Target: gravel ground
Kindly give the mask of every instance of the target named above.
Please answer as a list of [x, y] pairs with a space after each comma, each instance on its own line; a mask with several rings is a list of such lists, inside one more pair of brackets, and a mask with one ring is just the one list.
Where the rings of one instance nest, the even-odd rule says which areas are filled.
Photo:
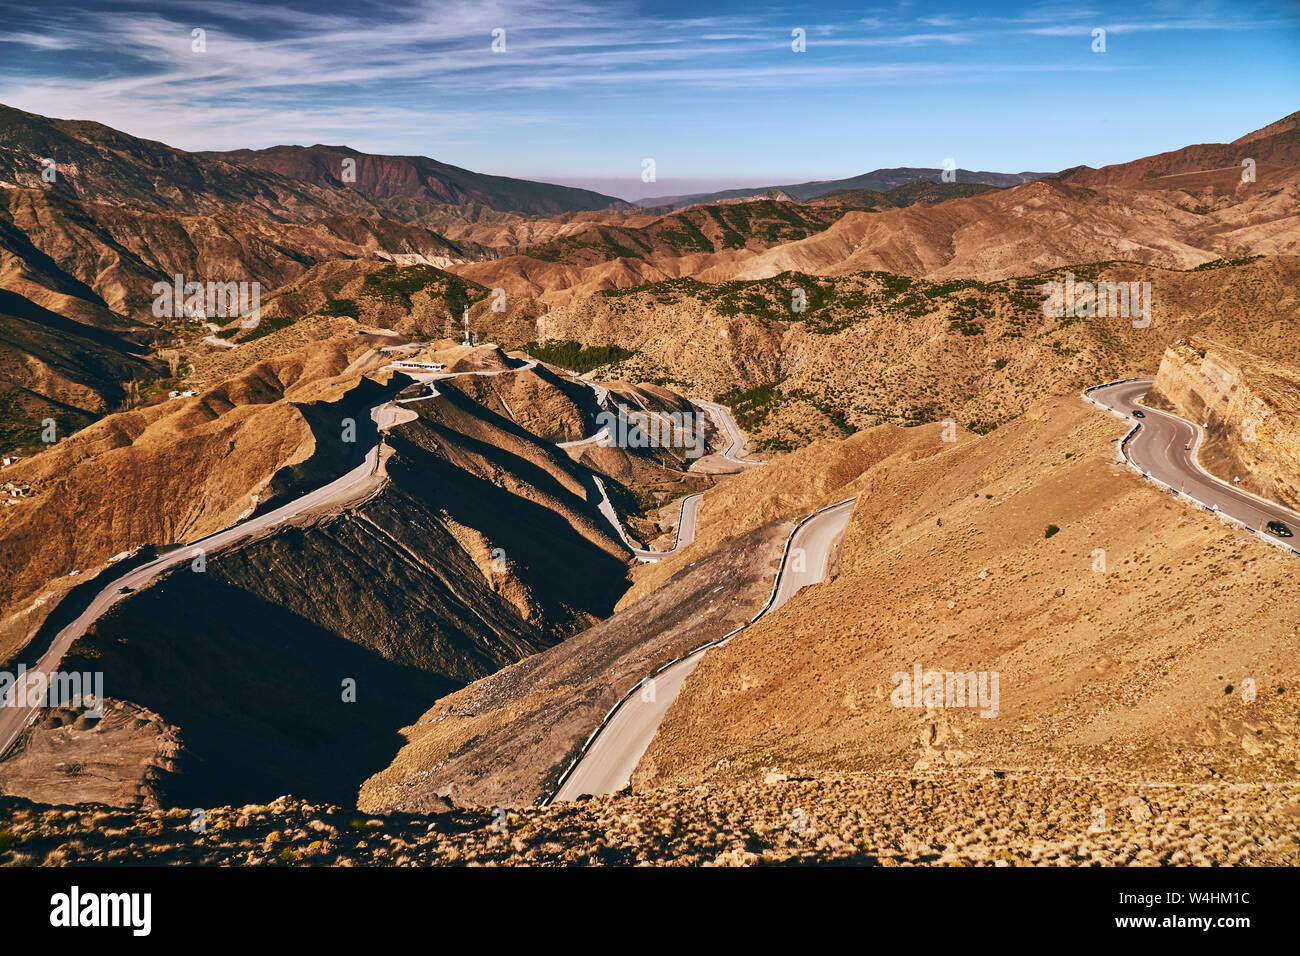
[[126, 811], [92, 805], [57, 809], [7, 797], [0, 802], [0, 863], [11, 865], [114, 863], [241, 865], [735, 865], [837, 863], [883, 865], [1300, 865], [1300, 784], [1160, 784], [990, 771], [946, 772], [796, 777], [769, 771], [763, 781], [667, 789], [525, 810], [451, 807], [435, 815], [370, 814], [283, 798], [268, 805], [208, 809], [201, 833], [190, 810]]

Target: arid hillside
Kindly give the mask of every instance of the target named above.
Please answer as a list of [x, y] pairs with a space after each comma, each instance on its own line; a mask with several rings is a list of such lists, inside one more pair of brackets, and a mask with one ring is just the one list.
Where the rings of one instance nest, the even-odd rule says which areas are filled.
[[551, 215], [574, 211], [626, 207], [623, 201], [588, 190], [476, 173], [420, 156], [367, 155], [345, 146], [280, 146], [257, 150], [242, 149], [220, 153], [199, 153], [194, 156], [215, 159], [243, 168], [266, 170], [294, 181], [335, 190], [351, 190], [382, 199], [402, 199], [449, 205], [478, 204], [503, 211], [537, 215]]
[[433, 798], [449, 796], [457, 802], [522, 806], [548, 795], [590, 732], [629, 687], [656, 668], [708, 640], [715, 639], [752, 617], [769, 597], [773, 575], [793, 521], [863, 469], [891, 455], [923, 455], [937, 452], [934, 426], [919, 429], [883, 428], [808, 450], [801, 460], [812, 477], [806, 481], [792, 459], [730, 479], [705, 492], [695, 543], [673, 559], [636, 569], [636, 586], [621, 599], [616, 614], [559, 645], [442, 699], [403, 733], [409, 741], [389, 768], [367, 780], [358, 805], [367, 810], [427, 811]]
[[[1270, 781], [1295, 778], [1298, 724], [1291, 700], [1300, 675], [1291, 647], [1300, 624], [1300, 599], [1294, 598], [1295, 559], [1155, 489], [1115, 461], [1115, 440], [1124, 427], [1076, 398], [1044, 401], [990, 435], [946, 444], [934, 455], [891, 455], [833, 491], [833, 496], [858, 495], [834, 579], [804, 593], [704, 660], [688, 680], [633, 777], [634, 788], [754, 779], [775, 771], [793, 775], [829, 771], [911, 772], [952, 767], [967, 773], [1033, 771], [1147, 782]], [[754, 472], [734, 480], [751, 486], [732, 508], [737, 531], [753, 521], [754, 500], [773, 484]], [[944, 696], [944, 673], [977, 675], [981, 702]], [[939, 697], [909, 696], [917, 670], [940, 673]]]
[[0, 289], [0, 449], [8, 450], [37, 444], [49, 418], [65, 433], [86, 426], [105, 413], [130, 404], [132, 383], [135, 389], [165, 374], [162, 362], [150, 359], [147, 347], [134, 342], [120, 329], [104, 328], [65, 317], [11, 291]]
[[[1206, 466], [1250, 473], [1245, 486], [1300, 506], [1300, 113], [1230, 143], [1195, 146], [1098, 170], [957, 176], [911, 167], [773, 189], [673, 197], [640, 209], [591, 191], [482, 175], [422, 157], [365, 155], [342, 145], [189, 153], [86, 122], [47, 119], [0, 106], [0, 453], [23, 452], [0, 473], [0, 662], [32, 664], [94, 595], [122, 571], [331, 485], [293, 518], [121, 591], [64, 656], [62, 668], [105, 675], [105, 715], [46, 707], [0, 764], [0, 862], [138, 861], [461, 862], [1297, 862], [1300, 658], [1296, 559], [1148, 484], [1115, 459], [1123, 423], [1078, 399], [1083, 387], [1127, 376], [1156, 376], [1154, 401], [1209, 423]], [[537, 810], [604, 716], [643, 675], [749, 620], [768, 598], [788, 534], [808, 512], [851, 496], [856, 504], [827, 576], [701, 660], [622, 794]], [[692, 399], [727, 404], [762, 467], [729, 458], [725, 418], [707, 422], [704, 447], [642, 447], [601, 433], [640, 416], [697, 415]], [[258, 316], [157, 314], [155, 282], [256, 282]], [[198, 845], [153, 809], [207, 807], [226, 825]], [[701, 493], [693, 543], [655, 563], [676, 542], [684, 496]], [[124, 807], [48, 820], [22, 800]], [[1103, 290], [1052, 312], [1053, 288]], [[111, 852], [93, 831], [96, 822], [123, 831]], [[57, 180], [42, 179], [40, 157], [59, 156]], [[1223, 820], [1249, 820], [1249, 840]]]
[[[71, 720], [51, 710], [0, 768], [3, 790], [44, 800], [99, 800], [113, 804], [201, 805], [250, 799], [265, 791], [291, 789], [323, 799], [350, 800], [365, 777], [387, 765], [397, 747], [393, 734], [445, 693], [558, 642], [608, 615], [627, 585], [628, 553], [595, 507], [597, 495], [591, 471], [459, 388], [454, 380], [440, 384], [440, 398], [407, 404], [413, 418], [388, 429], [381, 472], [346, 499], [324, 504], [285, 525], [206, 557], [201, 569], [184, 562], [152, 586], [114, 606], [64, 657], [65, 669], [104, 672], [112, 708], [102, 721]], [[118, 546], [189, 539], [195, 523], [151, 531], [117, 522]], [[172, 487], [185, 485], [187, 462], [155, 465]], [[117, 510], [151, 504], [144, 496], [117, 495]], [[270, 405], [292, 419], [299, 407], [280, 399]], [[163, 520], [177, 521], [176, 510], [151, 502]], [[234, 696], [197, 689], [240, 685]], [[139, 477], [117, 480], [116, 488], [140, 485]], [[62, 558], [41, 552], [28, 564]], [[113, 415], [96, 428], [121, 425]], [[226, 469], [209, 464], [213, 480]]]
[[[286, 147], [221, 154], [191, 154], [87, 122], [55, 120], [0, 107], [0, 126], [8, 132], [0, 157], [0, 287], [55, 315], [113, 333], [89, 346], [86, 366], [50, 361], [61, 347], [81, 353], [87, 337], [81, 326], [14, 327], [6, 338], [0, 424], [12, 447], [28, 447], [35, 424], [51, 416], [64, 428], [78, 427], [115, 408], [146, 404], [181, 383], [169, 351], [192, 371], [225, 345], [259, 340], [308, 319], [295, 335], [278, 338], [290, 349], [339, 332], [333, 318], [429, 339], [449, 335], [467, 304], [478, 339], [516, 348], [536, 339], [548, 309], [585, 308], [598, 295], [677, 279], [722, 284], [777, 278], [791, 272], [828, 278], [873, 271], [936, 283], [1011, 280], [1091, 262], [1134, 262], [1152, 271], [1189, 269], [1220, 260], [1294, 255], [1300, 248], [1294, 116], [1219, 147], [1191, 147], [1099, 171], [1077, 169], [1043, 179], [1037, 174], [959, 174], [957, 183], [938, 182], [937, 170], [895, 169], [841, 181], [694, 198], [688, 208], [631, 209], [587, 191], [474, 174], [419, 157], [375, 157], [340, 147]], [[228, 313], [199, 324], [155, 313], [155, 282], [258, 282], [265, 313], [258, 328], [239, 328]], [[796, 429], [822, 435], [869, 418], [812, 388]], [[765, 374], [723, 376], [713, 393], [773, 385], [785, 374], [760, 357], [751, 363]], [[1256, 178], [1247, 182], [1222, 156], [1249, 150]], [[691, 381], [667, 364], [646, 376], [650, 382]], [[61, 157], [57, 179], [41, 178], [42, 156]], [[982, 409], [980, 421], [1002, 420], [1019, 409]], [[799, 443], [797, 435], [764, 435], [777, 448]], [[343, 179], [343, 161], [357, 161], [357, 181]], [[265, 342], [255, 350], [263, 358], [283, 354]]]
[[350, 317], [362, 327], [389, 329], [403, 336], [427, 340], [463, 337], [463, 312], [467, 307], [474, 335], [481, 341], [494, 341], [513, 349], [537, 338], [536, 319], [544, 308], [531, 300], [497, 296], [494, 291], [426, 263], [371, 260], [327, 260], [271, 294], [263, 311], [263, 324], [249, 332], [240, 331], [234, 322], [219, 334], [233, 342], [246, 342], [309, 317]]
[[[599, 510], [600, 482], [633, 534], [652, 539], [663, 533], [655, 509], [679, 495], [713, 486], [712, 474], [692, 474], [681, 448], [602, 447], [586, 440], [595, 429], [593, 389], [556, 369], [507, 356], [493, 346], [430, 347], [385, 336], [351, 334], [252, 366], [198, 396], [108, 418], [6, 471], [30, 479], [32, 495], [3, 510], [10, 545], [27, 560], [14, 566], [7, 585], [18, 609], [6, 619], [10, 654], [30, 635], [30, 643], [12, 660], [34, 660], [97, 585], [88, 578], [117, 551], [154, 554], [292, 498], [348, 469], [377, 441], [369, 407], [401, 395], [395, 419], [380, 435], [381, 466], [358, 486], [254, 537], [168, 571], [159, 581], [114, 605], [64, 656], [64, 669], [104, 673], [110, 709], [102, 719], [50, 708], [0, 767], [0, 789], [40, 800], [95, 800], [114, 805], [212, 805], [288, 789], [320, 799], [352, 801], [365, 778], [389, 765], [401, 742], [393, 734], [459, 687], [533, 656], [610, 616], [629, 583], [629, 555], [618, 528]], [[689, 411], [690, 404], [667, 389], [612, 383], [612, 401], [654, 414]], [[382, 367], [395, 354], [439, 360], [464, 376], [436, 381], [436, 393]], [[48, 533], [57, 522], [72, 522], [71, 503], [104, 520], [95, 539]], [[605, 688], [594, 687], [567, 728], [577, 727]], [[618, 632], [626, 644], [646, 625], [641, 612]], [[280, 440], [246, 454], [239, 449], [259, 434]], [[634, 642], [620, 648], [633, 668], [646, 650]], [[227, 515], [200, 506], [215, 496], [232, 503]], [[684, 615], [682, 602], [661, 597], [662, 614]], [[194, 691], [240, 683], [235, 697]], [[158, 448], [188, 448], [191, 457], [162, 459]], [[769, 558], [759, 557], [752, 570], [760, 586]]]
[[[761, 450], [788, 450], [819, 437], [835, 437], [883, 422], [906, 424], [952, 418], [965, 427], [983, 432], [1015, 417], [1044, 395], [1071, 393], [1089, 385], [1128, 375], [1154, 374], [1167, 344], [1194, 334], [1300, 362], [1295, 322], [1300, 312], [1300, 258], [1289, 256], [1226, 263], [1180, 273], [1117, 262], [1074, 266], [1021, 279], [984, 282], [967, 278], [936, 282], [880, 273], [863, 273], [832, 278], [793, 273], [757, 281], [708, 284], [686, 278], [629, 290], [610, 290], [549, 311], [538, 320], [539, 336], [601, 345], [614, 344], [637, 353], [611, 367], [607, 373], [635, 380], [663, 381], [688, 394], [727, 402]], [[1133, 328], [1137, 315], [1044, 315], [1047, 283], [1070, 275], [1077, 281], [1150, 282], [1150, 326]], [[801, 292], [804, 311], [793, 311]]]
[[[759, 785], [850, 774], [942, 780], [1020, 776], [1057, 789], [1086, 776], [1115, 790], [1103, 802], [1116, 825], [1162, 802], [1156, 785], [1265, 784], [1294, 774], [1298, 720], [1287, 702], [1300, 674], [1285, 649], [1300, 625], [1300, 603], [1286, 597], [1295, 559], [1161, 493], [1115, 462], [1114, 443], [1124, 427], [1076, 398], [1046, 401], [986, 437], [943, 428], [878, 426], [841, 442], [823, 441], [707, 492], [696, 543], [672, 559], [642, 568], [615, 616], [585, 633], [445, 699], [404, 732], [409, 741], [392, 766], [365, 784], [360, 805], [367, 810], [427, 810], [440, 798], [480, 805], [516, 806], [541, 796], [618, 694], [685, 647], [684, 625], [697, 645], [726, 624], [707, 617], [718, 574], [747, 582], [741, 592], [761, 600], [764, 578], [753, 560], [782, 539], [791, 519], [847, 495], [858, 498], [833, 580], [803, 591], [784, 608], [709, 655], [686, 683], [632, 779], [637, 795], [662, 787], [704, 787], [721, 796]], [[971, 702], [938, 700], [900, 707], [896, 690], [919, 671], [975, 674]], [[725, 613], [738, 620], [747, 612], [743, 602]]]
[[[371, 350], [364, 336], [351, 336], [340, 340], [314, 344], [281, 358], [257, 364], [196, 395], [109, 416], [75, 434], [57, 434], [57, 442], [3, 470], [4, 480], [30, 487], [30, 494], [0, 512], [0, 535], [6, 559], [0, 567], [0, 607], [4, 614], [0, 657], [7, 658], [48, 610], [50, 598], [76, 582], [69, 575], [100, 567], [113, 556], [146, 545], [179, 544], [205, 536], [306, 487], [315, 487], [358, 463], [374, 437], [368, 409], [382, 389], [348, 366]], [[356, 421], [355, 440], [345, 443], [344, 418]]]
[[[1253, 182], [1242, 182], [1240, 171], [1203, 182], [1198, 179], [1160, 181], [1161, 187], [1099, 184], [1085, 185], [1071, 178], [1039, 180], [1010, 188], [973, 193], [957, 191], [957, 199], [870, 210], [849, 210], [826, 228], [762, 249], [736, 242], [654, 249], [652, 254], [622, 243], [571, 238], [540, 255], [532, 248], [517, 256], [456, 266], [456, 271], [477, 282], [559, 306], [600, 291], [686, 277], [712, 282], [766, 278], [788, 271], [834, 276], [868, 270], [936, 280], [964, 278], [991, 280], [1029, 275], [1071, 264], [1123, 259], [1166, 269], [1188, 269], [1216, 259], [1296, 253], [1300, 248], [1300, 163], [1268, 168]], [[770, 204], [793, 211], [817, 207]], [[702, 207], [719, 216], [718, 207]]]
[[88, 287], [111, 309], [140, 321], [155, 323], [153, 283], [170, 282], [177, 273], [187, 281], [258, 281], [267, 293], [301, 276], [310, 266], [327, 260], [369, 258], [394, 260], [400, 257], [441, 266], [468, 259], [471, 254], [423, 227], [347, 217], [322, 218], [306, 224], [286, 224], [235, 215], [185, 216], [135, 208], [83, 203], [38, 190], [8, 189], [0, 193], [0, 223], [11, 226], [18, 239], [6, 244], [9, 255], [21, 256], [33, 249], [64, 273]]
[[362, 784], [356, 804], [367, 811], [428, 812], [449, 795], [455, 802], [479, 805], [525, 806], [548, 794], [581, 745], [614, 703], [643, 675], [706, 640], [722, 636], [757, 611], [770, 592], [770, 576], [789, 526], [778, 522], [741, 537], [691, 567], [684, 566], [662, 588], [570, 639], [442, 698], [401, 732], [406, 742], [390, 764]]
[[1231, 190], [1241, 183], [1248, 166], [1253, 165], [1255, 180], [1261, 182], [1291, 177], [1300, 166], [1300, 112], [1295, 112], [1266, 127], [1247, 134], [1228, 144], [1200, 144], [1098, 169], [1083, 167], [1065, 172], [1063, 178], [1087, 186], [1118, 185], [1149, 189], [1186, 188], [1211, 184]]
[[[809, 201], [837, 192], [864, 190], [881, 193], [920, 182], [942, 182], [945, 170], [938, 168], [896, 167], [876, 170], [844, 179], [819, 181], [749, 189], [735, 189], [683, 196], [647, 198], [639, 201], [642, 206], [703, 204], [737, 199], [744, 200], [762, 193], [778, 191], [801, 201]], [[1047, 174], [1032, 172], [1008, 173], [969, 170], [960, 168], [950, 171], [955, 178], [955, 184], [975, 184], [1001, 188], [1014, 186], [1040, 178]]]
[[[115, 205], [145, 207], [185, 214], [241, 213], [283, 222], [306, 222], [333, 214], [356, 215], [411, 221], [442, 212], [448, 205], [476, 204], [503, 211], [542, 214], [605, 208], [620, 201], [586, 190], [475, 173], [422, 157], [372, 156], [343, 147], [278, 147], [222, 153], [188, 152], [154, 141], [141, 139], [95, 122], [49, 118], [0, 105], [0, 186], [41, 187], [44, 157], [58, 157], [53, 190], [70, 198]], [[343, 160], [353, 160], [350, 178], [345, 178]]]

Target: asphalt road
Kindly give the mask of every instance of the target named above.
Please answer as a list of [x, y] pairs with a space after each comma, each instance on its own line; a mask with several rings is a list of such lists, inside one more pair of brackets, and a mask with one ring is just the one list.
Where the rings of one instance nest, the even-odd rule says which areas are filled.
[[[1265, 522], [1277, 520], [1287, 525], [1295, 534], [1300, 534], [1300, 515], [1279, 504], [1266, 501], [1217, 478], [1202, 470], [1197, 459], [1197, 450], [1204, 434], [1202, 427], [1179, 416], [1141, 405], [1138, 401], [1152, 386], [1152, 380], [1139, 380], [1100, 388], [1087, 393], [1094, 401], [1131, 417], [1134, 409], [1141, 409], [1145, 417], [1133, 420], [1142, 426], [1125, 447], [1130, 461], [1144, 472], [1210, 506], [1217, 505], [1220, 511], [1259, 530]], [[1275, 539], [1292, 546], [1297, 539]]]
[[[627, 699], [600, 732], [555, 796], [554, 800], [572, 800], [584, 794], [613, 794], [628, 784], [634, 769], [651, 742], [667, 710], [678, 694], [684, 681], [693, 671], [709, 648], [704, 648], [672, 665], [654, 676], [652, 685], [643, 684]], [[850, 500], [811, 519], [798, 529], [787, 545], [787, 560], [776, 587], [773, 601], [755, 620], [778, 609], [802, 588], [823, 581], [833, 548], [838, 547], [854, 503]]]
[[[39, 696], [35, 691], [45, 683], [36, 676], [52, 673], [72, 643], [86, 631], [89, 626], [117, 602], [129, 596], [119, 590], [124, 587], [137, 590], [147, 585], [165, 571], [180, 564], [193, 561], [201, 552], [206, 556], [221, 548], [350, 494], [377, 469], [380, 446], [378, 442], [368, 451], [364, 462], [338, 478], [280, 507], [178, 548], [111, 580], [92, 600], [80, 615], [56, 634], [47, 651], [27, 672], [28, 706], [10, 705], [20, 691], [19, 685], [11, 687], [0, 709], [0, 757], [5, 754], [40, 710], [39, 704], [30, 703]], [[371, 408], [371, 416], [382, 428], [392, 421], [392, 414], [386, 400]]]
[[[120, 589], [140, 590], [170, 568], [194, 560], [201, 552], [206, 556], [224, 547], [351, 494], [374, 473], [378, 465], [380, 445], [378, 440], [361, 464], [334, 480], [280, 507], [178, 548], [109, 581], [74, 621], [60, 630], [37, 663], [29, 667], [25, 681], [26, 689], [15, 684], [0, 702], [0, 758], [4, 755], [39, 711], [40, 690], [74, 641], [114, 604], [130, 595]], [[371, 408], [371, 416], [381, 430], [414, 419], [415, 414], [386, 399]], [[463, 375], [496, 375], [506, 371], [521, 371], [536, 366], [536, 361], [530, 361], [516, 369], [437, 374], [414, 377], [429, 382]], [[377, 350], [369, 350], [349, 366], [348, 372], [373, 364], [382, 356]], [[24, 690], [28, 691], [28, 705], [23, 707], [13, 703]]]
[[730, 410], [726, 406], [700, 400], [693, 403], [708, 410], [714, 414], [716, 420], [728, 435], [731, 445], [722, 453], [726, 459], [735, 463], [745, 465], [755, 465], [764, 463], [759, 459], [748, 459], [741, 456], [745, 447], [745, 439]]

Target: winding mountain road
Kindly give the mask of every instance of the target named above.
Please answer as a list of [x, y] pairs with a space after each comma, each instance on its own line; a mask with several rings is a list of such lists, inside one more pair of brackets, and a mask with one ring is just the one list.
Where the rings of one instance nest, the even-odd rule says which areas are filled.
[[[1268, 521], [1281, 521], [1295, 533], [1300, 534], [1300, 515], [1282, 505], [1256, 496], [1214, 476], [1201, 467], [1197, 453], [1204, 434], [1202, 427], [1179, 416], [1140, 404], [1139, 400], [1149, 391], [1153, 381], [1148, 378], [1104, 386], [1090, 390], [1085, 395], [1094, 402], [1129, 417], [1141, 426], [1125, 445], [1124, 451], [1130, 462], [1144, 473], [1249, 526], [1272, 540], [1291, 546], [1291, 540], [1281, 539], [1261, 530]], [[1133, 412], [1141, 408], [1144, 418], [1133, 418]]]
[[[22, 684], [14, 683], [0, 701], [0, 760], [5, 756], [41, 708], [44, 687], [71, 645], [114, 604], [155, 580], [165, 571], [288, 521], [297, 516], [353, 494], [378, 469], [383, 430], [416, 417], [414, 413], [386, 397], [369, 410], [381, 433], [374, 446], [368, 451], [363, 462], [336, 479], [277, 508], [180, 547], [109, 580], [74, 620], [56, 633], [45, 653], [27, 670]], [[694, 495], [684, 499], [676, 546], [670, 552], [642, 552], [628, 543], [629, 548], [644, 560], [659, 560], [679, 551], [693, 540], [700, 495]], [[538, 362], [532, 359], [515, 368], [422, 374], [402, 373], [430, 385], [436, 397], [435, 381], [469, 375], [491, 376], [534, 368]], [[372, 349], [349, 366], [349, 371], [369, 364], [382, 353]], [[601, 492], [616, 530], [628, 541], [602, 487]], [[609, 397], [606, 388], [587, 382], [602, 403]], [[30, 703], [18, 705], [19, 695], [24, 695]]]
[[721, 645], [765, 615], [779, 609], [802, 588], [822, 581], [850, 516], [854, 498], [816, 513], [802, 521], [788, 540], [773, 593], [766, 605], [746, 624], [717, 641], [708, 643], [659, 670], [634, 688], [596, 732], [561, 782], [552, 800], [573, 800], [585, 794], [597, 795], [614, 793], [627, 785], [638, 762], [651, 743], [661, 721], [686, 680], [709, 649]]
[[726, 459], [734, 463], [749, 466], [763, 464], [764, 460], [741, 457], [740, 453], [744, 450], [746, 442], [743, 434], [729, 409], [725, 406], [716, 403], [699, 400], [694, 400], [694, 404], [711, 412], [720, 426], [728, 435], [731, 445], [722, 453]]
[[[642, 562], [657, 562], [673, 555], [691, 544], [694, 538], [702, 492], [683, 498], [674, 548], [664, 551], [654, 551], [637, 548], [625, 531], [601, 481], [597, 478], [596, 483], [600, 498], [597, 507], [610, 523], [627, 548]], [[723, 454], [729, 461], [746, 466], [762, 464], [761, 460], [749, 460], [737, 456], [737, 452], [743, 451], [746, 439], [727, 406], [693, 399], [693, 404], [710, 412], [719, 426], [728, 435], [729, 445]], [[605, 387], [584, 379], [571, 370], [566, 370], [575, 383], [587, 386], [593, 390], [597, 407], [605, 411], [611, 392]], [[607, 426], [602, 426], [596, 433], [585, 438], [556, 444], [561, 448], [572, 448], [613, 439]], [[613, 407], [629, 415], [633, 411], [614, 400]]]
[[[377, 470], [382, 442], [381, 435], [362, 463], [336, 479], [277, 508], [182, 546], [110, 580], [93, 598], [77, 618], [58, 632], [45, 653], [26, 673], [25, 686], [14, 684], [0, 703], [0, 757], [5, 755], [40, 709], [40, 692], [73, 642], [116, 603], [129, 595], [120, 589], [137, 590], [147, 585], [168, 569], [215, 551], [338, 499], [347, 498]], [[371, 417], [381, 429], [393, 423], [395, 416], [386, 398], [370, 410]], [[20, 706], [14, 702], [25, 688], [29, 702], [37, 698], [37, 703]]]

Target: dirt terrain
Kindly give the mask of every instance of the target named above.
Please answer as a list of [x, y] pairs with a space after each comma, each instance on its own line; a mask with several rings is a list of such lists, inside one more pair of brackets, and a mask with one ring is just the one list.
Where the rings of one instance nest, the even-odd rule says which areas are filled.
[[[749, 778], [774, 765], [792, 771], [904, 771], [946, 766], [1054, 769], [1072, 774], [1132, 774], [1149, 781], [1278, 781], [1295, 779], [1300, 728], [1292, 701], [1300, 674], [1292, 649], [1300, 623], [1300, 602], [1293, 597], [1294, 558], [1160, 492], [1115, 462], [1115, 441], [1125, 427], [1077, 399], [1049, 400], [988, 436], [949, 444], [935, 455], [886, 457], [835, 492], [858, 495], [834, 580], [806, 592], [726, 646], [706, 656], [678, 697], [632, 779], [637, 788]], [[999, 675], [1000, 700], [994, 707], [943, 706], [896, 696], [901, 675], [916, 670]]]
[[144, 812], [93, 806], [47, 807], [11, 799], [0, 799], [0, 865], [157, 864], [326, 866], [611, 865], [722, 866], [825, 863], [889, 866], [1124, 865], [1296, 865], [1300, 860], [1300, 792], [1294, 784], [1144, 783], [1103, 777], [964, 771], [866, 774], [772, 775], [764, 782], [662, 789], [537, 809], [447, 808], [436, 815], [374, 814], [283, 797], [268, 804], [208, 808], [201, 821], [190, 809]]

